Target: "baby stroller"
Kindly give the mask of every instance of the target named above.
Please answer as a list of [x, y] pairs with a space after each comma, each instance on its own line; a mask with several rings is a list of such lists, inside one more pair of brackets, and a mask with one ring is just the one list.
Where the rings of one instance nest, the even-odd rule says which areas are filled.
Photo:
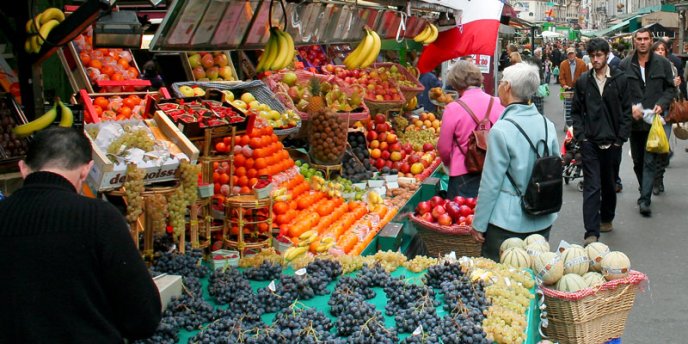
[[[582, 167], [582, 157], [573, 134], [573, 130], [570, 126], [566, 132], [566, 136], [562, 145], [561, 152], [563, 159], [563, 170], [562, 175], [564, 179], [564, 183], [568, 185], [570, 181], [581, 178], [583, 178]], [[577, 185], [578, 191], [583, 192], [583, 180], [580, 180]]]

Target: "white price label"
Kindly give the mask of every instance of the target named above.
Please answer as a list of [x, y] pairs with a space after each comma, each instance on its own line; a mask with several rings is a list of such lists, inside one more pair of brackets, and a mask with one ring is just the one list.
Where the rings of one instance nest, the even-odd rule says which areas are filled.
[[306, 274], [307, 272], [306, 268], [303, 268], [295, 271], [295, 275], [300, 276], [302, 276]]
[[276, 285], [274, 280], [272, 280], [268, 286], [268, 289], [273, 292], [277, 291], [276, 290]]
[[423, 330], [423, 329], [422, 325], [419, 325], [412, 333], [412, 335], [417, 336], [422, 334]]

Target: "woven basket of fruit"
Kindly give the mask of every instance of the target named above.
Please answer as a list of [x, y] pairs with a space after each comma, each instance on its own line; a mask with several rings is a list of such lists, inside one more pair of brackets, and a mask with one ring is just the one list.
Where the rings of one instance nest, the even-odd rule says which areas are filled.
[[453, 251], [458, 256], [478, 257], [481, 253], [481, 244], [474, 239], [471, 234], [472, 228], [469, 226], [463, 226], [454, 224], [447, 226], [441, 225], [427, 221], [414, 214], [410, 214], [409, 218], [416, 226], [418, 233], [424, 244], [428, 252], [428, 256], [436, 257], [440, 257]]
[[265, 82], [274, 93], [288, 95], [288, 99], [279, 97], [285, 106], [297, 112], [303, 120], [308, 120], [309, 114], [319, 111], [324, 106], [331, 109], [341, 115], [351, 116], [353, 120], [362, 120], [368, 118], [369, 111], [362, 99], [365, 92], [360, 86], [347, 84], [337, 79], [332, 75], [318, 74], [305, 71], [293, 71], [295, 72], [276, 73], [265, 78]]
[[[231, 92], [231, 96], [228, 92], [227, 94], [234, 106], [241, 107], [240, 100], [245, 93], [250, 93], [255, 100], [268, 106], [272, 109], [281, 113], [285, 112], [285, 107], [263, 81], [257, 80], [242, 82], [178, 82], [172, 84], [172, 90], [177, 97], [181, 97], [194, 96], [188, 94], [188, 89], [193, 88], [194, 86], [206, 89], [212, 88]], [[188, 88], [183, 88], [185, 86]]]
[[418, 78], [411, 73], [404, 67], [396, 63], [384, 62], [386, 63], [376, 63], [372, 66], [380, 73], [389, 72], [390, 76], [396, 81], [402, 94], [407, 101], [411, 99], [424, 90], [424, 86], [419, 82]]
[[350, 85], [358, 85], [367, 91], [364, 98], [365, 105], [369, 108], [369, 114], [386, 113], [390, 111], [401, 111], [406, 103], [406, 99], [400, 90], [398, 85], [394, 78], [390, 77], [389, 73], [385, 71], [385, 76], [381, 76], [377, 69], [373, 68], [348, 70], [345, 66], [341, 65], [332, 66], [328, 64], [327, 68], [323, 68], [323, 73], [335, 75], [338, 81]]
[[630, 270], [626, 277], [609, 281], [593, 288], [585, 288], [575, 292], [568, 292], [551, 289], [543, 286], [541, 288], [545, 298], [548, 322], [545, 332], [548, 337], [561, 343], [581, 343], [588, 344], [605, 342], [610, 339], [622, 337], [627, 317], [632, 308], [638, 288], [640, 283], [647, 280], [647, 276], [641, 272]]

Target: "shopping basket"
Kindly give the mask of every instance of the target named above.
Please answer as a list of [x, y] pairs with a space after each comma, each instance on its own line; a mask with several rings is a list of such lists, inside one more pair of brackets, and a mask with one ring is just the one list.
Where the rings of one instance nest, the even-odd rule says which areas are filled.
[[562, 91], [561, 96], [562, 100], [563, 100], [565, 120], [565, 126], [564, 130], [568, 129], [567, 128], [572, 126], [571, 111], [574, 93], [573, 91]]
[[592, 344], [603, 343], [610, 339], [622, 337], [627, 317], [633, 305], [639, 284], [647, 279], [646, 275], [640, 272], [631, 270], [627, 277], [621, 279], [609, 281], [596, 288], [588, 288], [572, 293], [559, 291], [542, 286], [547, 312], [547, 326], [544, 331], [549, 339], [561, 343]]
[[481, 253], [481, 249], [482, 245], [474, 239], [471, 233], [473, 229], [469, 226], [454, 225], [448, 226], [443, 226], [426, 221], [410, 213], [409, 218], [416, 226], [418, 233], [431, 257], [441, 257], [453, 251], [458, 256], [479, 257]]

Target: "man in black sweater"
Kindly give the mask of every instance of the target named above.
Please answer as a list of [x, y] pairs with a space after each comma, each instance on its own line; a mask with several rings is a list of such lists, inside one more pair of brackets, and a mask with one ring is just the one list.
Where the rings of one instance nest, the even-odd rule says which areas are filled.
[[585, 178], [583, 194], [583, 211], [585, 231], [584, 239], [586, 244], [598, 241], [601, 232], [610, 232], [613, 228], [612, 221], [615, 217], [616, 199], [616, 176], [621, 158], [622, 144], [627, 141], [630, 134], [631, 118], [631, 107], [630, 98], [627, 88], [627, 80], [623, 72], [608, 66], [609, 45], [604, 39], [594, 38], [588, 42], [588, 53], [591, 58], [592, 70], [581, 75], [576, 84], [571, 113], [574, 137], [579, 144], [582, 157], [583, 174]]
[[114, 206], [104, 201], [78, 195], [92, 165], [90, 143], [83, 133], [71, 128], [52, 127], [35, 134], [25, 160], [18, 163], [25, 184], [0, 204], [0, 270], [3, 276], [0, 287], [0, 343], [123, 343], [125, 339], [146, 338], [154, 332], [161, 318], [160, 296], [130, 235], [123, 217]]

